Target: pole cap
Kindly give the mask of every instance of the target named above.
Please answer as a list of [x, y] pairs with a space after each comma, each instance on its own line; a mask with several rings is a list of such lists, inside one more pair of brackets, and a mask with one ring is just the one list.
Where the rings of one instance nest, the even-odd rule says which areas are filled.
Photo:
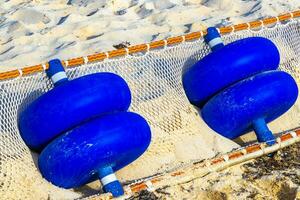
[[221, 36], [218, 31], [217, 28], [213, 27], [209, 27], [208, 29], [207, 27], [207, 33], [204, 37], [205, 42], [209, 45], [212, 51], [214, 51], [223, 47], [224, 45], [223, 40], [222, 42]]
[[49, 67], [46, 71], [47, 76], [51, 79], [55, 87], [63, 83], [64, 82], [68, 81], [68, 79], [64, 68], [60, 60], [58, 59], [54, 59], [49, 61]]

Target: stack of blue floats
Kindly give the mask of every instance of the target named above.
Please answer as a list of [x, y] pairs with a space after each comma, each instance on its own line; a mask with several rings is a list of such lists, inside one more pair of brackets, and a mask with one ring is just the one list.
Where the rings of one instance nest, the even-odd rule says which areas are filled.
[[[102, 183], [105, 192], [110, 192], [115, 196], [123, 195], [123, 188], [113, 173], [132, 162], [145, 152], [151, 140], [151, 135], [149, 126], [143, 118], [137, 114], [127, 111], [131, 102], [131, 94], [127, 83], [119, 76], [112, 73], [97, 73], [85, 76], [69, 81], [59, 60], [51, 60], [46, 74], [52, 79], [55, 87], [30, 104], [19, 116], [19, 130], [24, 141], [31, 149], [41, 152], [39, 158], [39, 168], [43, 176], [55, 185], [65, 188], [79, 187], [98, 178]], [[297, 84], [289, 74], [277, 70], [280, 60], [279, 53], [276, 47], [270, 40], [259, 37], [252, 37], [239, 40], [224, 46], [219, 34], [215, 28], [209, 28], [205, 40], [213, 51], [197, 63], [183, 71], [183, 85], [187, 96], [191, 103], [200, 108], [204, 121], [214, 130], [227, 138], [234, 139], [251, 130], [255, 131], [259, 141], [266, 142], [271, 145], [275, 142], [273, 134], [268, 128], [266, 124], [286, 112], [296, 101], [298, 94]]]
[[38, 161], [39, 168], [43, 176], [52, 183], [60, 187], [67, 188], [79, 187], [98, 178], [99, 178], [103, 186], [104, 192], [110, 192], [115, 196], [119, 196], [123, 194], [123, 190], [121, 185], [114, 174], [114, 172], [129, 164], [143, 154], [149, 145], [151, 138], [150, 128], [146, 121], [140, 115], [131, 112], [127, 112], [131, 102], [131, 94], [127, 83], [118, 75], [111, 73], [97, 73], [88, 75], [69, 81], [63, 68], [59, 60], [53, 60], [49, 62], [49, 69], [46, 74], [52, 79], [55, 87], [40, 97], [28, 106], [19, 116], [19, 128], [22, 138], [31, 149], [41, 152]]
[[204, 120], [210, 127], [218, 133], [230, 139], [236, 138], [252, 130], [256, 132], [257, 137], [259, 142], [266, 142], [270, 145], [275, 144], [275, 139], [272, 133], [268, 128], [266, 124], [275, 119], [287, 111], [296, 101], [298, 94], [297, 84], [291, 76], [285, 72], [277, 70], [280, 62], [280, 57], [279, 52], [275, 45], [270, 40], [260, 37], [250, 37], [233, 42], [225, 46], [224, 45], [216, 28], [208, 28], [208, 33], [204, 38], [211, 48], [212, 52], [196, 63], [194, 66], [184, 69], [182, 78], [185, 91], [190, 102], [201, 109], [201, 113]]

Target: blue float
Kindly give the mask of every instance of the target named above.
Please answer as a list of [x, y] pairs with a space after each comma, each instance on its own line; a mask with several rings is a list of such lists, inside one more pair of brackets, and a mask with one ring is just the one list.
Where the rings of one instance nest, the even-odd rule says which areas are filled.
[[[81, 186], [89, 182], [94, 180], [98, 177], [104, 186], [104, 191], [114, 191], [113, 196], [118, 196], [122, 194], [122, 190], [120, 184], [112, 173], [127, 165], [139, 157], [147, 148], [151, 139], [150, 129], [147, 123], [142, 117], [137, 114], [129, 112], [120, 112], [96, 118], [84, 124], [65, 133], [50, 143], [41, 153], [39, 160], [39, 168], [44, 177], [55, 185], [65, 188], [72, 188]], [[109, 188], [115, 188], [113, 190]]]
[[211, 128], [220, 134], [230, 139], [233, 139], [242, 135], [249, 131], [254, 130], [257, 136], [258, 141], [265, 142], [270, 145], [275, 144], [275, 139], [272, 133], [267, 127], [267, 123], [275, 119], [287, 111], [296, 101], [298, 94], [297, 84], [289, 74], [275, 70], [279, 67], [280, 57], [279, 52], [274, 43], [265, 38], [257, 37], [251, 37], [235, 41], [225, 46], [216, 28], [208, 28], [205, 38], [205, 42], [210, 46], [212, 52], [199, 61], [194, 65], [183, 70], [183, 75], [182, 79], [185, 92], [190, 102], [201, 109], [201, 113], [204, 120]]
[[212, 48], [212, 52], [192, 66], [184, 69], [182, 79], [184, 89], [189, 100], [195, 106], [201, 107], [213, 96], [221, 90], [238, 81], [253, 75], [264, 71], [277, 69], [280, 61], [279, 51], [278, 50], [273, 42], [265, 38], [259, 37], [252, 37], [239, 40], [236, 41], [224, 46], [218, 32], [215, 28], [209, 28], [205, 40]]
[[145, 119], [135, 113], [127, 112], [131, 102], [131, 95], [130, 90], [126, 82], [118, 75], [111, 73], [97, 73], [88, 75], [69, 81], [60, 60], [53, 60], [49, 62], [49, 68], [46, 72], [48, 76], [52, 81], [55, 87], [51, 90], [41, 96], [29, 105], [19, 114], [18, 123], [21, 136], [27, 145], [32, 149], [37, 151], [41, 151], [38, 162], [40, 171], [45, 178], [52, 183], [60, 187], [68, 188], [79, 187], [98, 178], [102, 183], [104, 191], [112, 193], [116, 197], [122, 195], [124, 192], [121, 184], [113, 173], [124, 167], [139, 157], [148, 148], [151, 138], [150, 128]]
[[268, 71], [243, 80], [233, 85], [216, 95], [207, 102], [201, 111], [203, 119], [212, 129], [226, 137], [232, 139], [240, 136], [251, 130], [255, 130], [259, 141], [270, 141], [274, 140], [274, 136], [265, 124], [280, 116], [288, 110], [296, 101], [298, 94], [297, 84], [291, 76], [285, 72], [281, 71]]
[[19, 128], [21, 136], [27, 145], [32, 149], [39, 151], [48, 143], [57, 136], [74, 127], [88, 120], [100, 115], [108, 113], [127, 110], [131, 101], [131, 94], [127, 83], [118, 75], [111, 73], [97, 73], [88, 75], [69, 81], [61, 64], [60, 60], [53, 60], [49, 62], [50, 67], [46, 74], [52, 79], [55, 86], [54, 88], [41, 96], [27, 107], [19, 116]]

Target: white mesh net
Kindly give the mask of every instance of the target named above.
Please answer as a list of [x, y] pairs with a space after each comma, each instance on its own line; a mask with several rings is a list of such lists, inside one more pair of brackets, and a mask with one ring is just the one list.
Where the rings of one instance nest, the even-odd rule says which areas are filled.
[[[131, 55], [121, 58], [90, 64], [68, 69], [67, 72], [70, 79], [92, 73], [104, 71], [114, 72], [122, 76], [129, 83], [132, 93], [133, 101], [130, 109], [144, 116], [151, 125], [153, 138], [150, 146], [147, 152], [135, 162], [118, 172], [118, 176], [122, 181], [137, 179], [158, 173], [190, 161], [211, 157], [220, 152], [227, 152], [238, 145], [220, 136], [209, 129], [201, 119], [196, 109], [190, 105], [183, 91], [181, 80], [181, 71], [184, 66], [191, 65], [208, 53], [209, 49], [201, 39], [195, 41], [182, 43], [182, 44], [151, 51], [144, 54]], [[20, 110], [38, 96], [50, 89], [52, 85], [44, 73], [21, 77], [0, 82], [0, 199], [71, 199], [80, 198], [94, 193], [99, 189], [93, 190], [93, 185], [74, 190], [65, 190], [52, 185], [42, 178], [36, 165], [37, 155], [28, 149], [19, 135], [17, 123], [17, 117]], [[281, 57], [280, 69], [291, 73], [299, 84], [300, 78], [299, 68], [300, 64], [300, 26], [298, 20], [292, 20], [288, 23], [277, 25], [271, 28], [265, 27], [256, 31], [251, 30], [241, 31], [223, 36], [226, 43], [245, 37], [257, 35], [269, 38], [276, 44], [280, 51]], [[275, 132], [293, 128], [298, 126], [299, 110], [298, 102], [290, 111], [278, 120], [272, 122], [271, 129]]]

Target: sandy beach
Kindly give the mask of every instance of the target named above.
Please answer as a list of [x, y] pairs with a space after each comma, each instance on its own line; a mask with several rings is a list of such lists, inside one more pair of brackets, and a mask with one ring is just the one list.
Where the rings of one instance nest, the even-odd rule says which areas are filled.
[[[0, 3], [0, 72], [46, 62], [56, 57], [62, 60], [149, 42], [204, 29], [209, 26], [220, 27], [265, 18], [300, 9], [300, 0], [261, 0], [257, 1], [245, 0], [130, 0], [29, 0], [23, 1], [13, 0]], [[133, 98], [130, 110], [141, 114], [151, 125], [153, 140], [147, 152], [135, 162], [117, 172], [118, 178], [123, 182], [135, 180], [168, 170], [181, 164], [211, 158], [256, 141], [254, 133], [250, 133], [233, 141], [221, 136], [208, 127], [195, 107], [189, 104], [181, 85], [181, 71], [188, 53], [178, 56], [181, 49], [171, 48], [164, 51], [174, 65], [170, 64], [165, 56], [151, 52], [143, 57], [108, 61], [98, 66], [91, 65], [83, 66], [82, 70], [70, 69], [70, 78], [76, 78], [77, 74], [86, 73], [84, 67], [90, 67], [90, 72], [111, 70], [119, 74], [128, 82]], [[154, 191], [144, 191], [131, 199], [237, 199], [291, 199], [300, 198], [299, 171], [299, 144], [279, 152], [274, 158], [264, 157], [229, 168], [224, 171], [210, 174], [209, 176], [173, 186], [167, 186]], [[16, 148], [15, 154], [21, 155], [17, 161], [9, 158], [15, 156], [10, 151], [2, 152], [8, 162], [2, 165], [3, 174], [0, 167], [0, 179], [11, 180], [17, 185], [21, 183], [29, 185], [28, 198], [41, 197], [38, 199], [73, 199], [99, 193], [100, 182], [96, 182], [78, 189], [64, 190], [53, 185], [42, 178], [36, 166], [37, 154], [30, 151], [21, 141], [14, 121], [9, 121], [8, 125], [2, 125], [0, 147], [20, 145], [20, 149]], [[31, 91], [43, 91], [50, 88], [39, 73], [36, 79], [22, 79], [0, 84], [1, 98], [5, 99], [2, 112], [11, 111], [12, 115], [5, 113], [7, 118], [18, 118], [15, 105], [19, 105]], [[281, 40], [280, 36], [274, 28], [272, 33], [282, 55], [281, 69], [296, 74], [294, 77], [299, 85], [300, 81], [297, 69], [299, 65], [297, 54], [293, 54], [297, 46], [290, 47], [285, 43], [289, 40]], [[300, 126], [298, 120], [300, 116], [300, 101], [299, 99], [290, 111], [270, 124], [270, 129], [277, 133]], [[0, 190], [0, 197], [10, 197], [9, 191], [15, 190], [15, 185], [6, 182]], [[196, 45], [204, 45], [195, 41], [181, 45], [186, 49], [199, 56]], [[23, 189], [11, 194], [11, 200], [22, 195]], [[13, 97], [17, 99], [14, 105], [9, 102]], [[296, 68], [288, 68], [294, 63]], [[31, 173], [25, 173], [30, 168]], [[142, 62], [147, 59], [149, 63]], [[161, 63], [166, 64], [160, 68]], [[18, 171], [22, 171], [20, 177]]]

